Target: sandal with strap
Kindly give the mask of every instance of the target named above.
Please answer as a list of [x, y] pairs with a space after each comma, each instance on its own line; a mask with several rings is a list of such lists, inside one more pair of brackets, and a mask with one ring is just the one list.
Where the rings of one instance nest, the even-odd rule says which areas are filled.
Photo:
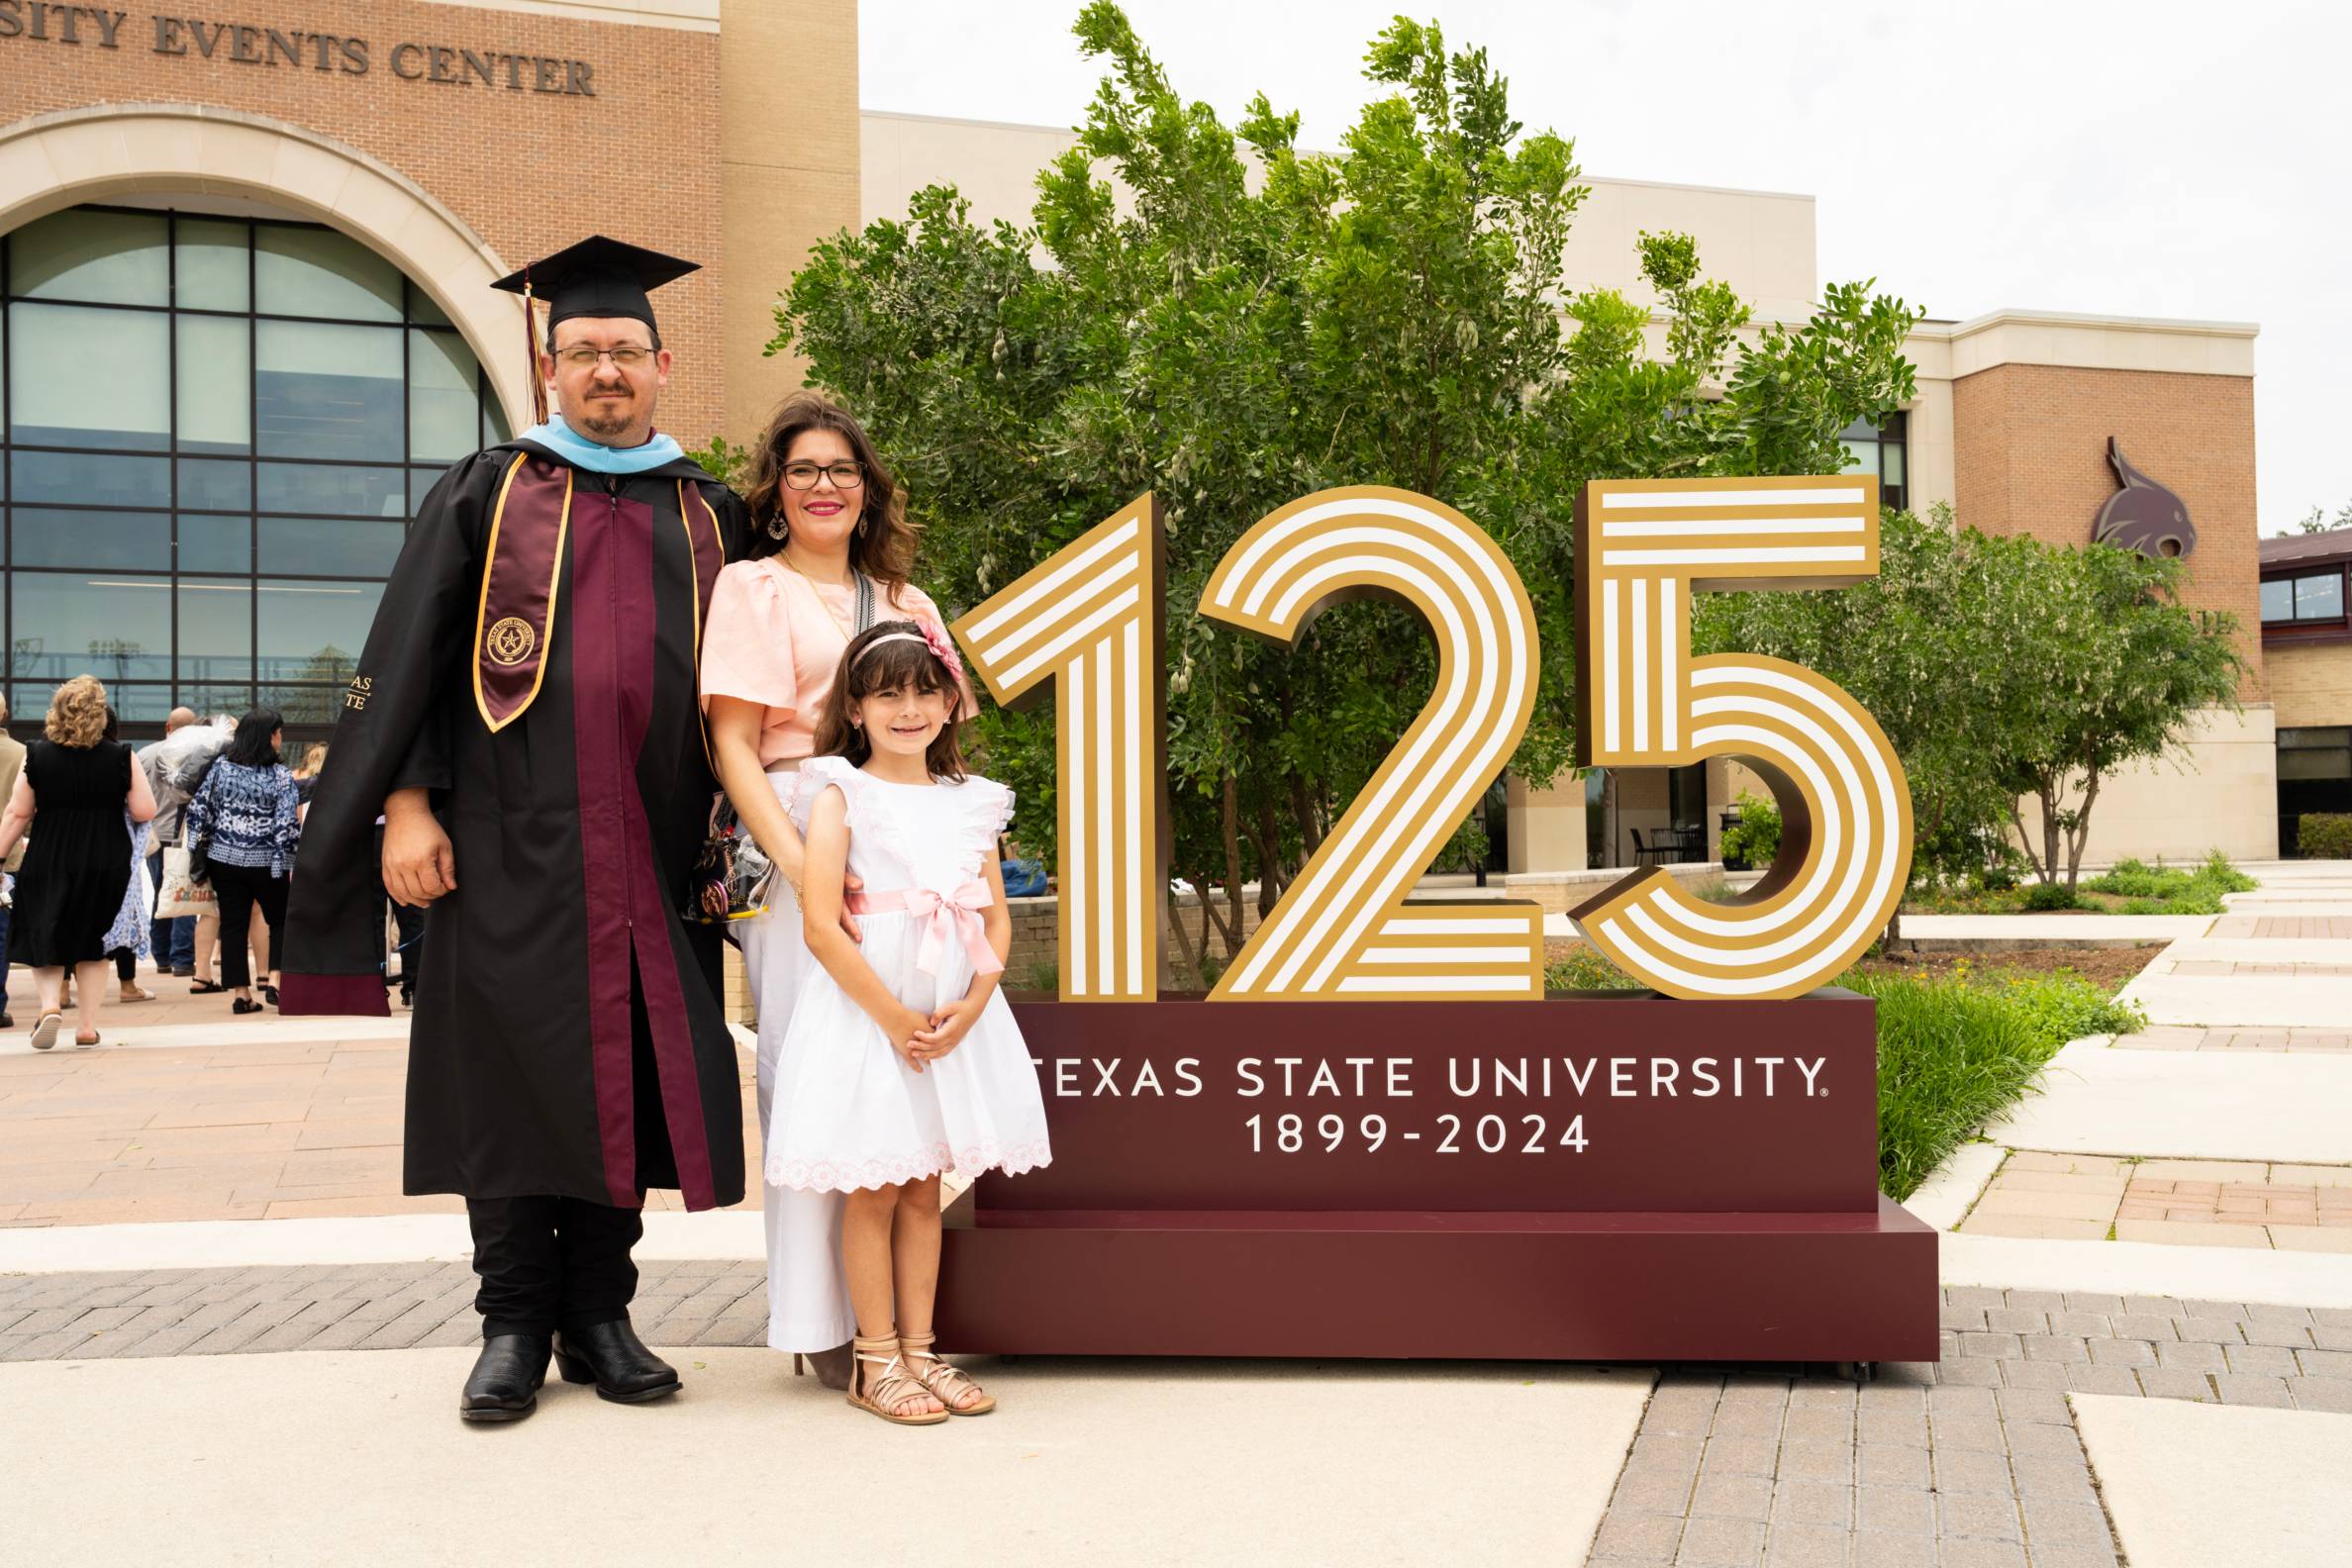
[[[900, 1352], [911, 1376], [934, 1397], [953, 1416], [975, 1417], [990, 1414], [998, 1404], [969, 1374], [931, 1351], [936, 1334], [918, 1335], [901, 1334], [899, 1338]], [[958, 1395], [968, 1390], [970, 1397], [959, 1403]]]
[[[942, 1423], [948, 1419], [946, 1410], [902, 1415], [891, 1407], [931, 1393], [907, 1368], [898, 1352], [898, 1341], [895, 1335], [887, 1337], [853, 1339], [853, 1372], [847, 1394], [847, 1403], [893, 1423], [914, 1425]], [[862, 1368], [868, 1364], [884, 1368], [879, 1375], [867, 1375]]]

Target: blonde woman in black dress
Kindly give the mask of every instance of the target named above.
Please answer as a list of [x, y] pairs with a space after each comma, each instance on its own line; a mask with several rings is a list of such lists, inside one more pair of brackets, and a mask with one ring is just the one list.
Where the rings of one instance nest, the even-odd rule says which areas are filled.
[[105, 688], [86, 674], [64, 682], [53, 695], [42, 738], [30, 743], [23, 771], [0, 819], [0, 860], [30, 833], [24, 863], [17, 875], [10, 957], [35, 969], [41, 1015], [31, 1036], [36, 1049], [50, 1049], [60, 1029], [62, 993], [68, 966], [76, 970], [78, 1011], [77, 1047], [98, 1044], [98, 1012], [105, 985], [107, 931], [123, 903], [131, 872], [131, 835], [125, 822], [145, 823], [156, 814], [153, 796], [128, 744], [104, 739], [108, 714]]

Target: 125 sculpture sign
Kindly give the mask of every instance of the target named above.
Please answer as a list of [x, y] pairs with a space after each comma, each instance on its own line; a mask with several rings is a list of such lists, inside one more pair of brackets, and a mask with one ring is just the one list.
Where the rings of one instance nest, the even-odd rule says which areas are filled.
[[[1790, 662], [1744, 654], [1691, 656], [1691, 595], [1711, 588], [1837, 588], [1878, 571], [1877, 479], [1850, 476], [1591, 482], [1577, 504], [1580, 764], [1655, 768], [1737, 754], [1768, 781], [1783, 810], [1782, 849], [1764, 880], [1740, 902], [1707, 903], [1655, 866], [1629, 875], [1572, 913], [1584, 935], [1625, 973], [1671, 997], [1779, 999], [1805, 994], [1840, 972], [1884, 928], [1909, 879], [1911, 807], [1900, 761], [1871, 717], [1830, 681]], [[1520, 902], [1407, 902], [1408, 893], [1516, 748], [1533, 712], [1539, 663], [1534, 614], [1517, 572], [1487, 534], [1448, 506], [1410, 492], [1357, 486], [1294, 500], [1247, 531], [1209, 577], [1201, 613], [1289, 646], [1321, 611], [1352, 598], [1383, 595], [1415, 606], [1436, 639], [1440, 669], [1431, 699], [1217, 984], [1211, 1000], [1539, 998], [1544, 967], [1541, 910]], [[1146, 495], [956, 622], [954, 631], [999, 703], [1057, 699], [1062, 999], [1154, 1001], [1167, 857], [1160, 835], [1164, 771], [1164, 546], [1156, 503]]]
[[1538, 692], [1538, 635], [1524, 586], [1491, 538], [1454, 510], [1409, 491], [1349, 487], [1292, 501], [1244, 533], [1207, 580], [1201, 613], [1289, 646], [1331, 604], [1375, 594], [1413, 605], [1436, 640], [1439, 666], [1430, 699], [1206, 999], [1157, 993], [1164, 893], [1163, 531], [1148, 495], [1088, 532], [953, 626], [999, 703], [1057, 702], [1060, 999], [1013, 999], [1048, 1098], [1055, 1161], [1016, 1179], [982, 1175], [946, 1230], [939, 1328], [960, 1350], [1049, 1353], [1883, 1360], [1935, 1354], [1936, 1234], [1878, 1192], [1875, 1004], [1825, 985], [1882, 930], [1909, 878], [1911, 808], [1900, 762], [1867, 713], [1812, 670], [1755, 655], [1691, 656], [1691, 595], [1707, 589], [1838, 587], [1878, 570], [1878, 487], [1866, 476], [1592, 483], [1576, 505], [1581, 764], [1654, 768], [1736, 754], [1766, 777], [1784, 812], [1780, 854], [1756, 889], [1732, 903], [1699, 901], [1658, 867], [1632, 873], [1572, 913], [1588, 940], [1655, 993], [1544, 994], [1542, 910], [1531, 902], [1409, 901], [1408, 893], [1522, 738]]

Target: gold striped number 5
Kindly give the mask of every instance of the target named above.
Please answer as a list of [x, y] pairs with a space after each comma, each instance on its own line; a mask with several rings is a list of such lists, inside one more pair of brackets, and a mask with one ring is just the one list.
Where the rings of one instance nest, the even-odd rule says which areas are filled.
[[[1310, 1000], [1540, 996], [1542, 967], [1541, 910], [1530, 902], [1405, 902], [1406, 895], [1513, 753], [1531, 716], [1539, 665], [1533, 613], [1518, 574], [1484, 531], [1444, 505], [1406, 491], [1363, 486], [1321, 492], [1290, 503], [1247, 531], [1209, 577], [1201, 613], [1289, 646], [1320, 611], [1349, 599], [1379, 595], [1415, 606], [1436, 637], [1440, 670], [1432, 698], [1217, 984], [1211, 999]], [[1067, 1000], [1148, 1000], [1153, 996], [1166, 859], [1158, 840], [1164, 775], [1164, 673], [1157, 650], [1165, 568], [1157, 509], [1148, 495], [1070, 544], [955, 624], [955, 633], [998, 702], [1032, 701], [1051, 680], [1059, 697], [1061, 994]]]
[[1835, 684], [1795, 663], [1746, 653], [1691, 658], [1689, 606], [1695, 590], [1838, 587], [1878, 573], [1878, 480], [1842, 476], [1588, 483], [1576, 509], [1580, 758], [1588, 766], [1659, 767], [1735, 754], [1766, 778], [1783, 814], [1781, 848], [1762, 882], [1729, 905], [1697, 899], [1660, 867], [1642, 869], [1571, 913], [1585, 935], [1620, 969], [1660, 991], [1686, 998], [1800, 996], [1837, 975], [1883, 929], [1907, 886], [1911, 850], [1911, 801], [1900, 760], [1873, 719]]

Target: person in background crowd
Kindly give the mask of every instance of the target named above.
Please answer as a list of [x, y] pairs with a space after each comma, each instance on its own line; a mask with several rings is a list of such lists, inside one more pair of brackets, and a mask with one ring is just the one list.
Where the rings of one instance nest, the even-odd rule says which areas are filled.
[[[189, 734], [203, 737], [177, 775], [179, 786], [192, 797], [207, 772], [234, 735], [236, 721], [227, 715], [217, 715], [190, 728]], [[192, 996], [226, 991], [219, 979], [215, 956], [219, 940], [220, 925], [216, 890], [214, 905], [196, 918], [192, 946]], [[196, 841], [182, 815], [182, 840], [193, 850]]]
[[[0, 693], [0, 802], [12, 794], [26, 758], [26, 747], [7, 734], [4, 728], [10, 716], [5, 693]], [[15, 1021], [6, 1008], [6, 983], [10, 959], [8, 945], [12, 910], [5, 898], [0, 898], [0, 1029], [14, 1029]], [[0, 867], [0, 874], [12, 876], [21, 866], [25, 851], [21, 844], [12, 849]]]
[[301, 762], [293, 771], [300, 806], [306, 810], [328, 755], [328, 745], [314, 741], [305, 748]]
[[[137, 981], [137, 961], [150, 950], [151, 896], [141, 871], [147, 849], [148, 824], [132, 818], [126, 808], [125, 825], [131, 840], [130, 872], [121, 904], [105, 937], [108, 954], [114, 960], [118, 982], [118, 1002], [135, 1003], [155, 1000], [155, 993], [140, 986]], [[109, 706], [103, 737], [109, 744], [120, 743], [118, 715]]]
[[[166, 849], [179, 845], [182, 816], [190, 790], [177, 780], [182, 764], [196, 761], [207, 767], [226, 739], [199, 723], [193, 710], [178, 706], [165, 718], [164, 737], [140, 750], [137, 757], [158, 806], [150, 831], [146, 866], [151, 889], [160, 894]], [[154, 920], [149, 939], [158, 971], [185, 978], [194, 976], [194, 947], [197, 917], [187, 916]]]
[[77, 1047], [97, 1045], [107, 928], [121, 907], [132, 866], [132, 843], [124, 825], [126, 809], [133, 823], [151, 821], [156, 803], [127, 744], [106, 741], [107, 700], [104, 686], [85, 674], [58, 686], [47, 715], [44, 738], [32, 742], [0, 823], [0, 859], [15, 848], [39, 816], [42, 823], [25, 855], [11, 935], [19, 957], [36, 969], [42, 1012], [31, 1037], [37, 1050], [53, 1047], [61, 1023], [62, 990], [68, 965], [79, 972]]
[[261, 1003], [253, 998], [245, 936], [256, 904], [266, 920], [269, 934], [260, 990], [269, 1005], [278, 1003], [275, 964], [284, 940], [287, 887], [299, 835], [296, 792], [291, 773], [280, 760], [282, 718], [275, 709], [255, 708], [239, 721], [235, 735], [189, 803], [186, 824], [193, 838], [207, 843], [207, 874], [216, 890], [225, 944], [222, 982], [237, 993], [234, 1014], [261, 1012]]

